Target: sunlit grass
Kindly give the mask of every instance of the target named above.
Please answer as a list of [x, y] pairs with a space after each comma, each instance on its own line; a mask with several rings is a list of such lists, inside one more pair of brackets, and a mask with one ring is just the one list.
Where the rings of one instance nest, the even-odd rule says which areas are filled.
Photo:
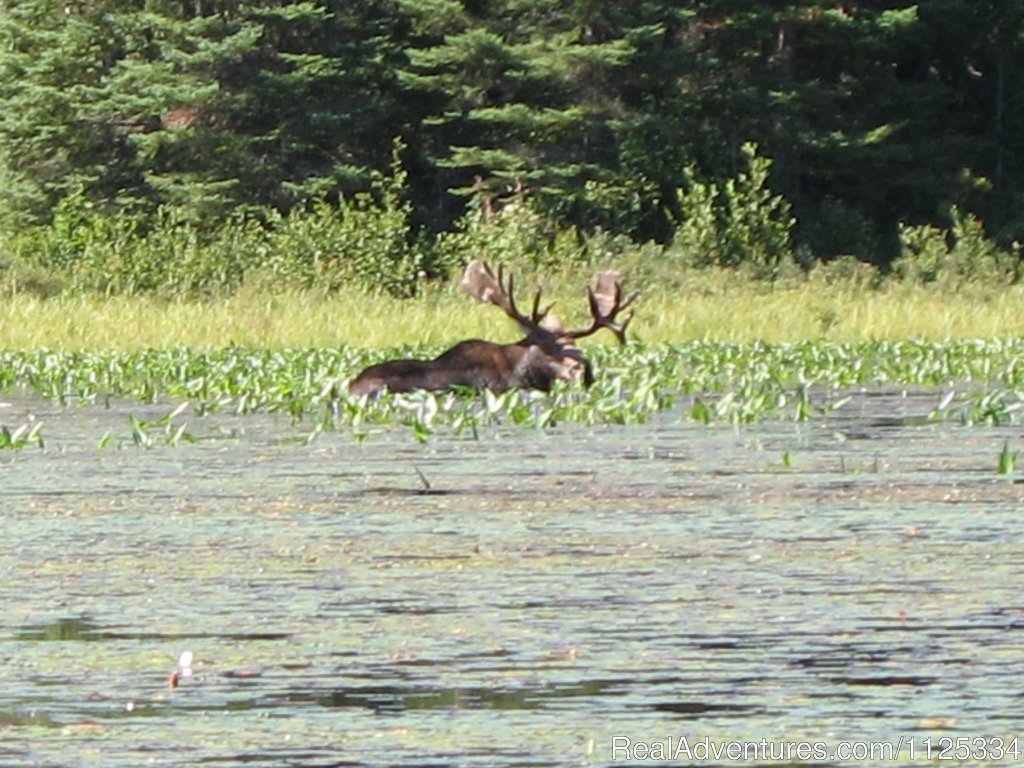
[[680, 341], [702, 339], [742, 343], [754, 341], [787, 342], [814, 339], [844, 342], [915, 339], [932, 341], [1024, 335], [1024, 318], [1018, 309], [1024, 293], [1019, 287], [1008, 287], [994, 294], [931, 292], [919, 287], [895, 285], [884, 290], [853, 290], [846, 286], [824, 286], [809, 282], [770, 290], [758, 290], [748, 285], [705, 296], [680, 296], [675, 302], [662, 297], [643, 305], [644, 316], [637, 321], [637, 330], [653, 341]]
[[[241, 292], [227, 299], [208, 301], [169, 301], [148, 297], [100, 297], [84, 295], [46, 299], [20, 294], [5, 297], [0, 307], [0, 348], [12, 349], [125, 350], [178, 346], [217, 348], [232, 345], [273, 349], [289, 347], [327, 347], [386, 348], [411, 345], [442, 346], [473, 336], [505, 341], [516, 338], [517, 329], [494, 308], [475, 303], [448, 284], [409, 301], [355, 292], [337, 294]], [[743, 343], [752, 341], [785, 342], [814, 339], [844, 342], [915, 339], [932, 341], [1024, 335], [1023, 290], [1019, 285], [990, 290], [951, 291], [893, 284], [880, 290], [811, 280], [772, 285], [738, 279], [734, 275], [695, 273], [671, 287], [657, 284], [643, 286], [630, 336], [649, 343], [680, 342], [698, 339]], [[567, 327], [587, 324], [583, 275], [544, 286]], [[521, 301], [527, 302], [526, 287], [534, 282], [524, 277]], [[611, 343], [602, 333], [593, 342]]]
[[132, 350], [156, 347], [182, 346], [209, 348], [233, 345], [267, 348], [294, 346], [330, 347], [351, 344], [365, 347], [388, 346], [414, 339], [428, 343], [436, 342], [447, 332], [460, 333], [459, 324], [441, 310], [435, 297], [397, 304], [382, 297], [361, 295], [331, 296], [294, 294], [264, 295], [243, 293], [218, 302], [164, 301], [147, 297], [100, 298], [85, 296], [45, 300], [16, 296], [0, 307], [0, 346], [7, 348], [104, 349]]

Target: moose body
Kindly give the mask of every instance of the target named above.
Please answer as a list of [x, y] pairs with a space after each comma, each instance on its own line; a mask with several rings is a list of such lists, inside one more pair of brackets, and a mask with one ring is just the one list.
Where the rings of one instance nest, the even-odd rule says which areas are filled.
[[575, 345], [575, 340], [591, 334], [603, 327], [609, 328], [623, 341], [628, 318], [621, 325], [615, 322], [615, 315], [634, 299], [621, 300], [621, 276], [611, 272], [599, 273], [596, 288], [588, 289], [593, 322], [589, 328], [576, 331], [564, 331], [556, 320], [546, 317], [550, 307], [541, 311], [539, 306], [540, 292], [536, 295], [532, 314], [526, 317], [517, 310], [513, 296], [511, 276], [505, 283], [500, 270], [497, 278], [483, 262], [473, 261], [467, 268], [461, 285], [463, 290], [476, 298], [499, 306], [529, 333], [519, 342], [502, 344], [476, 339], [462, 341], [432, 360], [403, 359], [387, 361], [367, 368], [351, 381], [348, 391], [355, 396], [377, 397], [385, 391], [441, 390], [459, 387], [490, 390], [498, 394], [512, 388], [525, 388], [549, 391], [556, 380], [574, 381], [580, 378], [587, 387], [593, 380], [590, 364]]
[[501, 344], [483, 340], [473, 339], [461, 342], [432, 360], [401, 359], [384, 362], [365, 369], [349, 385], [350, 394], [376, 397], [384, 391], [403, 392], [418, 390], [440, 390], [458, 387], [485, 389], [500, 393], [512, 388], [527, 388], [549, 391], [556, 380], [571, 380], [577, 367], [582, 367], [584, 383], [588, 386], [593, 382], [589, 362], [579, 354], [558, 356], [545, 351], [543, 347], [526, 339], [519, 343]]

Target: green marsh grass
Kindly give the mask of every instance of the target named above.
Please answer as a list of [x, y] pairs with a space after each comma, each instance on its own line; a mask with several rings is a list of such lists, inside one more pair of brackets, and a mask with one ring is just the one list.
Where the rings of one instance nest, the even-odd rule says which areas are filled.
[[[476, 336], [507, 342], [516, 338], [516, 328], [494, 308], [476, 304], [449, 283], [408, 301], [359, 292], [274, 294], [245, 289], [227, 299], [206, 301], [163, 300], [150, 297], [101, 297], [86, 295], [42, 299], [22, 294], [8, 295], [0, 305], [0, 349], [124, 350], [183, 346], [208, 349], [234, 345], [274, 349], [290, 347], [353, 347], [368, 349], [447, 345]], [[913, 339], [935, 341], [957, 339], [1024, 336], [1024, 286], [994, 289], [932, 290], [896, 282], [874, 290], [846, 282], [831, 283], [814, 279], [771, 284], [738, 278], [734, 273], [695, 271], [674, 284], [652, 280], [649, 284], [633, 283], [642, 293], [630, 335], [647, 343], [680, 342], [700, 339], [743, 343], [755, 341], [786, 342], [815, 339], [845, 342]], [[545, 295], [557, 300], [555, 311], [568, 326], [585, 324], [584, 275], [569, 275], [545, 284]], [[519, 284], [523, 302], [535, 281], [525, 275]], [[601, 333], [588, 344], [608, 344]]]
[[[738, 278], [736, 274], [704, 269], [664, 279], [634, 280], [642, 293], [628, 346], [620, 347], [602, 333], [585, 342], [598, 376], [591, 390], [566, 385], [551, 393], [409, 393], [368, 401], [348, 396], [346, 384], [364, 366], [394, 356], [431, 357], [461, 339], [480, 337], [504, 342], [517, 339], [517, 329], [493, 307], [473, 303], [450, 282], [404, 302], [368, 293], [269, 293], [247, 289], [220, 301], [193, 302], [137, 297], [68, 297], [41, 299], [15, 293], [0, 305], [0, 391], [19, 387], [66, 405], [122, 398], [167, 406], [168, 417], [151, 423], [131, 423], [125, 436], [103, 436], [100, 444], [173, 445], [201, 438], [201, 417], [213, 411], [282, 413], [311, 440], [325, 430], [347, 430], [358, 440], [400, 425], [421, 441], [442, 429], [473, 436], [483, 427], [499, 424], [547, 428], [561, 423], [612, 424], [646, 422], [655, 412], [676, 408], [680, 418], [706, 423], [750, 423], [765, 419], [826, 420], [860, 388], [915, 385], [937, 389], [935, 407], [927, 418], [980, 425], [1017, 424], [1024, 409], [1024, 291], [1019, 287], [931, 292], [899, 282], [870, 288], [850, 280], [799, 279], [771, 284]], [[586, 325], [585, 276], [566, 273], [542, 285], [567, 327]], [[519, 282], [522, 303], [535, 281], [525, 274]]]
[[0, 450], [20, 450], [30, 445], [34, 445], [40, 448], [45, 446], [42, 434], [42, 423], [32, 420], [13, 428], [0, 424]]

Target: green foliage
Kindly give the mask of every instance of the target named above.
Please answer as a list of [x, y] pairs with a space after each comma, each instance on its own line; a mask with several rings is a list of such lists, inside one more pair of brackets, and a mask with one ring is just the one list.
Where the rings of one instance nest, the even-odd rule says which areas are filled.
[[169, 297], [205, 298], [228, 295], [248, 282], [277, 290], [317, 288], [332, 291], [348, 285], [404, 297], [416, 292], [425, 258], [416, 247], [408, 219], [411, 209], [404, 197], [406, 176], [397, 162], [390, 176], [376, 175], [372, 192], [361, 193], [335, 207], [320, 203], [284, 216], [270, 209], [236, 216], [211, 229], [199, 225], [182, 209], [163, 205], [152, 214], [107, 216], [82, 196], [68, 197], [57, 207], [52, 224], [12, 239], [8, 246], [19, 269], [7, 282], [29, 283], [28, 289], [46, 293], [51, 282], [70, 292], [97, 292], [109, 295], [154, 294]]
[[[917, 279], [1003, 279], [1018, 261], [1011, 244], [1024, 238], [1020, 203], [1024, 194], [1024, 5], [1005, 2], [781, 3], [555, 0], [460, 3], [447, 0], [147, 3], [10, 0], [0, 14], [0, 268], [11, 282], [45, 295], [61, 288], [191, 295], [219, 295], [247, 282], [328, 287], [359, 283], [402, 296], [415, 290], [420, 273], [437, 277], [483, 248], [507, 252], [511, 263], [543, 265], [586, 260], [590, 236], [674, 244], [669, 254], [684, 265], [725, 267], [772, 279], [818, 260], [848, 256], [886, 268], [900, 255], [899, 271]], [[529, 210], [486, 224], [463, 218], [467, 196], [520, 189]], [[395, 140], [402, 141], [407, 178], [383, 180]], [[937, 229], [952, 204], [962, 210], [949, 233]], [[1000, 247], [988, 245], [979, 222]]]
[[0, 424], [0, 450], [7, 450], [14, 451], [21, 450], [30, 445], [34, 445], [40, 448], [45, 447], [41, 429], [43, 424], [31, 418], [30, 420], [12, 429], [6, 425]]
[[954, 208], [952, 214], [954, 223], [950, 229], [941, 229], [930, 225], [900, 226], [900, 254], [893, 264], [893, 271], [904, 279], [920, 283], [937, 283], [947, 287], [954, 287], [968, 284], [985, 285], [1007, 284], [1019, 279], [1020, 262], [1018, 257], [1003, 250], [985, 236], [982, 223], [972, 216]]
[[1001, 476], [1008, 477], [1013, 475], [1017, 459], [1019, 455], [1019, 451], [1012, 451], [1009, 446], [1009, 440], [1003, 442], [1004, 443], [998, 459], [997, 473]]
[[530, 272], [569, 269], [586, 261], [586, 252], [579, 234], [573, 227], [560, 229], [540, 212], [535, 204], [525, 198], [517, 198], [492, 216], [484, 218], [473, 206], [451, 232], [441, 233], [437, 240], [435, 261], [438, 266], [453, 271], [474, 257]]
[[[730, 344], [705, 342], [652, 346], [598, 347], [587, 351], [596, 369], [596, 383], [587, 391], [576, 385], [557, 386], [552, 393], [514, 390], [498, 395], [488, 392], [417, 392], [389, 395], [373, 400], [349, 396], [345, 385], [363, 366], [381, 359], [381, 351], [366, 352], [346, 348], [265, 350], [236, 347], [201, 351], [177, 348], [132, 352], [0, 352], [0, 391], [19, 386], [62, 403], [93, 402], [115, 397], [175, 406], [161, 417], [151, 421], [132, 417], [125, 435], [103, 435], [99, 443], [147, 448], [202, 439], [202, 415], [215, 411], [281, 413], [300, 426], [308, 440], [327, 430], [343, 430], [359, 441], [374, 432], [401, 426], [422, 442], [442, 430], [475, 435], [480, 429], [498, 424], [546, 429], [561, 423], [602, 424], [644, 423], [660, 411], [677, 408], [679, 418], [705, 423], [747, 424], [769, 419], [827, 421], [851, 402], [851, 393], [876, 386], [963, 387], [944, 397], [930, 416], [921, 414], [920, 421], [951, 419], [967, 424], [1018, 424], [1024, 408], [1020, 393], [1024, 387], [1024, 343], [1016, 339], [935, 344], [875, 342], [848, 345], [822, 342]], [[0, 447], [21, 447], [39, 440], [39, 428], [27, 425], [0, 434]], [[419, 348], [400, 352], [427, 357], [439, 350]], [[1017, 456], [1006, 448], [1004, 466]]]
[[[428, 108], [423, 121], [431, 141], [422, 148], [432, 164], [446, 171], [452, 188], [465, 187], [474, 176], [506, 182], [517, 180], [531, 189], [540, 210], [557, 215], [562, 222], [579, 224], [595, 215], [597, 201], [590, 193], [595, 182], [614, 189], [628, 186], [628, 176], [608, 172], [618, 152], [618, 140], [608, 123], [618, 110], [622, 76], [638, 48], [632, 34], [651, 11], [650, 5], [609, 8], [607, 4], [545, 2], [526, 5], [514, 0], [504, 0], [477, 7], [475, 14], [453, 14], [445, 4], [405, 3], [416, 8], [419, 23], [446, 28], [447, 34], [408, 50], [409, 62], [402, 72], [402, 83]], [[593, 34], [597, 21], [606, 15], [614, 17], [614, 27], [602, 25], [601, 34]]]
[[0, 149], [0, 175], [7, 191], [0, 205], [0, 222], [18, 226], [46, 220], [63, 198], [83, 192], [90, 201], [115, 210], [173, 206], [177, 216], [195, 223], [227, 218], [248, 205], [289, 206], [365, 183], [370, 169], [381, 166], [393, 138], [387, 105], [393, 76], [378, 63], [395, 48], [389, 15], [380, 13], [374, 0], [355, 0], [338, 7], [319, 2], [278, 3], [242, 2], [221, 9], [198, 3], [121, 4], [106, 2], [70, 4], [41, 0], [15, 0], [0, 15]]
[[827, 198], [810, 205], [805, 215], [801, 216], [795, 231], [801, 247], [808, 250], [817, 260], [828, 261], [836, 257], [846, 257], [874, 263], [881, 262], [885, 253], [875, 224], [862, 212], [854, 208], [844, 201], [833, 198]]
[[411, 208], [405, 197], [406, 174], [398, 164], [396, 158], [392, 176], [375, 175], [372, 192], [358, 194], [334, 207], [323, 203], [312, 206], [309, 210], [296, 210], [286, 217], [275, 217], [267, 242], [267, 258], [257, 266], [259, 280], [279, 286], [336, 290], [346, 285], [355, 285], [397, 296], [413, 295], [428, 264], [409, 223]]
[[883, 274], [872, 265], [859, 261], [851, 256], [841, 256], [830, 261], [816, 264], [808, 274], [808, 279], [812, 284], [837, 285], [847, 286], [850, 290], [862, 293], [880, 288], [883, 284]]
[[698, 181], [693, 167], [686, 169], [687, 185], [676, 192], [681, 218], [675, 231], [675, 249], [685, 254], [686, 261], [695, 266], [718, 266], [743, 269], [756, 276], [768, 278], [778, 276], [792, 259], [791, 233], [795, 222], [790, 212], [790, 206], [781, 196], [773, 194], [767, 186], [772, 161], [758, 155], [755, 144], [745, 144], [742, 148], [745, 169], [722, 184]]
[[19, 261], [35, 270], [50, 269], [50, 274], [71, 292], [97, 292], [109, 295], [151, 293], [168, 296], [213, 296], [237, 289], [254, 260], [248, 246], [259, 237], [259, 232], [247, 222], [231, 222], [208, 237], [194, 224], [182, 220], [177, 209], [159, 208], [153, 216], [124, 216], [112, 218], [95, 211], [87, 202], [69, 198], [60, 207], [51, 226], [38, 229], [32, 237], [22, 238], [17, 247]]

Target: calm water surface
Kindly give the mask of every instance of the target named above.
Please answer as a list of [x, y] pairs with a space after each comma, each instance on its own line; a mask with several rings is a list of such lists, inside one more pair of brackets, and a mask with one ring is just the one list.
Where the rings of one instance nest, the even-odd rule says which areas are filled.
[[[346, 435], [325, 434], [308, 446], [291, 439], [303, 431], [280, 418], [222, 415], [189, 420], [199, 443], [141, 449], [132, 445], [128, 415], [152, 419], [168, 410], [130, 404], [62, 410], [36, 400], [6, 397], [0, 423], [19, 424], [30, 411], [44, 422], [46, 446], [0, 456], [0, 766], [560, 766], [629, 764], [623, 744], [790, 743], [893, 742], [904, 737], [900, 763], [933, 763], [940, 737], [1024, 737], [1024, 517], [1024, 486], [995, 474], [999, 451], [1018, 431], [918, 423], [942, 394], [860, 394], [825, 424], [770, 423], [740, 430], [687, 423], [676, 410], [645, 426], [484, 431], [478, 440], [440, 436], [420, 446], [405, 432], [377, 434], [360, 446]], [[880, 758], [842, 761], [831, 755], [805, 764], [885, 764]], [[194, 655], [188, 670], [178, 669], [182, 652]], [[97, 447], [103, 433], [125, 436]]]

